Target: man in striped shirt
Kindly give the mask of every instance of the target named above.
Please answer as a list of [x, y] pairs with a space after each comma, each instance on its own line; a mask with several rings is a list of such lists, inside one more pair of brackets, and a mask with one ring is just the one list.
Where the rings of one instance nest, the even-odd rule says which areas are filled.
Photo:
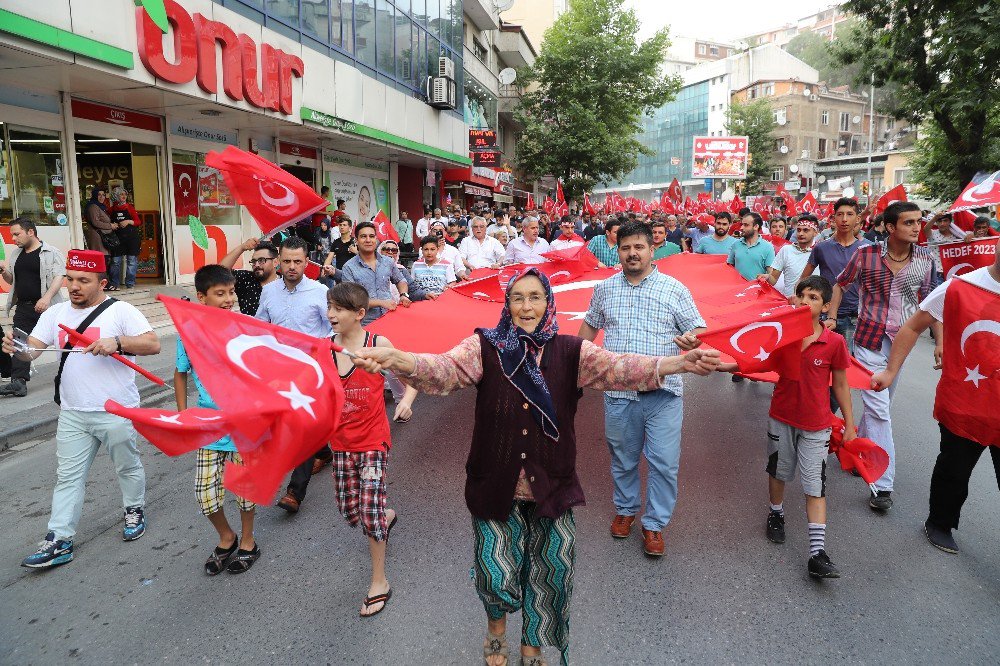
[[604, 235], [593, 237], [588, 244], [588, 248], [600, 262], [600, 267], [610, 267], [617, 266], [619, 263], [617, 240], [617, 231], [622, 223], [620, 219], [616, 217], [611, 217], [604, 223]]
[[[884, 211], [884, 223], [889, 235], [883, 243], [866, 246], [857, 250], [837, 279], [829, 312], [836, 313], [846, 290], [855, 283], [858, 287], [859, 310], [854, 341], [856, 359], [875, 374], [886, 370], [892, 340], [903, 324], [917, 309], [919, 302], [929, 294], [934, 284], [934, 260], [929, 251], [916, 245], [919, 235], [922, 212], [914, 202], [893, 202]], [[890, 415], [891, 402], [898, 380], [898, 375], [886, 392], [862, 391], [864, 408], [858, 431], [859, 436], [871, 439], [889, 454], [889, 465], [882, 477], [876, 481], [869, 502], [871, 509], [884, 512], [892, 506], [891, 494], [895, 471], [895, 456]], [[935, 339], [941, 340], [941, 325], [939, 321], [934, 327]], [[830, 330], [836, 327], [837, 319], [828, 319], [825, 323]], [[935, 351], [935, 358], [940, 359], [940, 341]]]

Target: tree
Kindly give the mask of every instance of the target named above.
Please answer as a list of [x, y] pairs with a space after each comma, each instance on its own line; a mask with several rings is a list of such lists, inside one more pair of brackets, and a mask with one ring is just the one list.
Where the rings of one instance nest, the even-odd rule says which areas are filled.
[[[819, 71], [819, 81], [825, 81], [829, 87], [848, 85], [855, 85], [860, 74], [860, 68], [857, 64], [846, 66], [837, 63], [832, 47], [833, 43], [827, 38], [815, 32], [807, 31], [798, 34], [790, 40], [786, 47], [787, 52]], [[837, 39], [851, 41], [857, 38], [858, 21], [850, 20], [840, 25]]]
[[746, 185], [744, 192], [748, 194], [759, 194], [763, 183], [771, 180], [772, 168], [771, 156], [774, 144], [772, 133], [776, 125], [771, 107], [767, 99], [759, 99], [748, 103], [734, 102], [726, 109], [726, 131], [731, 136], [749, 136], [748, 147], [750, 159], [747, 169]]
[[547, 175], [562, 177], [567, 197], [579, 196], [599, 182], [609, 182], [622, 178], [635, 168], [639, 154], [655, 154], [635, 138], [641, 131], [641, 117], [671, 100], [680, 88], [680, 77], [665, 77], [659, 72], [669, 41], [666, 27], [641, 44], [635, 39], [640, 26], [633, 10], [623, 10], [623, 0], [572, 0], [569, 8], [545, 34], [540, 53], [534, 64], [518, 74], [524, 86], [538, 85], [523, 96], [514, 115], [524, 128], [517, 145], [516, 165], [531, 179]]
[[857, 66], [873, 78], [876, 86], [895, 84], [894, 94], [889, 100], [892, 116], [922, 125], [926, 138], [919, 143], [921, 150], [915, 162], [915, 170], [924, 180], [928, 197], [949, 201], [955, 198], [978, 171], [1000, 169], [1000, 153], [997, 149], [996, 131], [1000, 122], [1000, 41], [1000, 14], [993, 3], [984, 0], [848, 0], [842, 7], [859, 18], [861, 26], [854, 40], [838, 40], [833, 48], [838, 63]]

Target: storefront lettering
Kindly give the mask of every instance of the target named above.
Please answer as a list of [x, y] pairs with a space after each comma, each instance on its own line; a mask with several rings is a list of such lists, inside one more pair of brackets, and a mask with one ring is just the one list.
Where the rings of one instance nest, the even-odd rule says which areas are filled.
[[115, 179], [126, 180], [129, 178], [129, 169], [125, 166], [85, 166], [80, 168], [80, 176], [83, 180], [99, 184], [105, 181], [105, 174], [108, 181]]
[[356, 132], [357, 127], [356, 123], [310, 109], [308, 110], [303, 109], [302, 115], [303, 119], [320, 125], [326, 127], [340, 130], [344, 132], [351, 133]]
[[192, 17], [174, 0], [165, 0], [165, 6], [174, 41], [174, 62], [167, 60], [163, 47], [164, 33], [156, 25], [143, 7], [136, 7], [139, 58], [148, 71], [157, 77], [171, 83], [184, 84], [196, 79], [199, 87], [212, 95], [218, 92], [216, 65], [216, 44], [220, 45], [222, 64], [224, 93], [234, 101], [245, 101], [258, 108], [292, 114], [292, 80], [304, 76], [304, 63], [300, 58], [265, 43], [261, 43], [259, 62], [256, 42], [246, 34], [237, 34], [227, 26], [196, 13]]

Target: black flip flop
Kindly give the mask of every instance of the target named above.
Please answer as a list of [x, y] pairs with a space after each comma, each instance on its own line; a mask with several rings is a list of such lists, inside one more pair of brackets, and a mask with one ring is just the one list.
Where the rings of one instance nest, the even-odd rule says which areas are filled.
[[383, 611], [392, 595], [392, 589], [390, 588], [386, 593], [365, 598], [364, 603], [365, 608], [380, 602], [383, 604], [379, 610], [367, 615], [359, 613], [360, 617], [374, 617]]
[[240, 574], [246, 572], [260, 556], [261, 552], [259, 546], [255, 543], [253, 550], [249, 551], [242, 549], [238, 550], [235, 558], [227, 566], [226, 571], [231, 574]]
[[226, 567], [230, 560], [237, 551], [239, 541], [237, 537], [229, 549], [223, 549], [216, 547], [211, 555], [205, 563], [205, 573], [210, 576], [215, 576], [221, 573]]
[[392, 520], [388, 525], [386, 531], [385, 539], [387, 542], [392, 529], [396, 524], [398, 520], [398, 514], [395, 514]]

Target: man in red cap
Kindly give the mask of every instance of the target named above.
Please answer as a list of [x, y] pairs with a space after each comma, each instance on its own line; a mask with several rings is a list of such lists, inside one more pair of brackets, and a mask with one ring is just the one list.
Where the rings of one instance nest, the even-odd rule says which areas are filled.
[[74, 345], [82, 353], [63, 352], [55, 382], [57, 403], [61, 406], [56, 436], [57, 477], [47, 535], [35, 553], [25, 558], [21, 566], [47, 569], [73, 560], [73, 539], [82, 510], [87, 472], [101, 445], [105, 445], [115, 466], [123, 496], [125, 520], [123, 539], [129, 542], [142, 536], [145, 529], [144, 513], [145, 474], [136, 447], [136, 433], [130, 421], [105, 412], [104, 405], [109, 398], [129, 407], [139, 407], [139, 397], [133, 370], [111, 358], [110, 354], [151, 355], [160, 352], [160, 342], [145, 317], [131, 304], [111, 298], [103, 291], [107, 278], [104, 255], [96, 251], [70, 250], [65, 271], [70, 301], [53, 305], [43, 312], [27, 341], [28, 351], [16, 349], [11, 333], [4, 336], [3, 350], [30, 362], [48, 347], [67, 349], [75, 348], [59, 325], [74, 329], [94, 342], [87, 345]]

